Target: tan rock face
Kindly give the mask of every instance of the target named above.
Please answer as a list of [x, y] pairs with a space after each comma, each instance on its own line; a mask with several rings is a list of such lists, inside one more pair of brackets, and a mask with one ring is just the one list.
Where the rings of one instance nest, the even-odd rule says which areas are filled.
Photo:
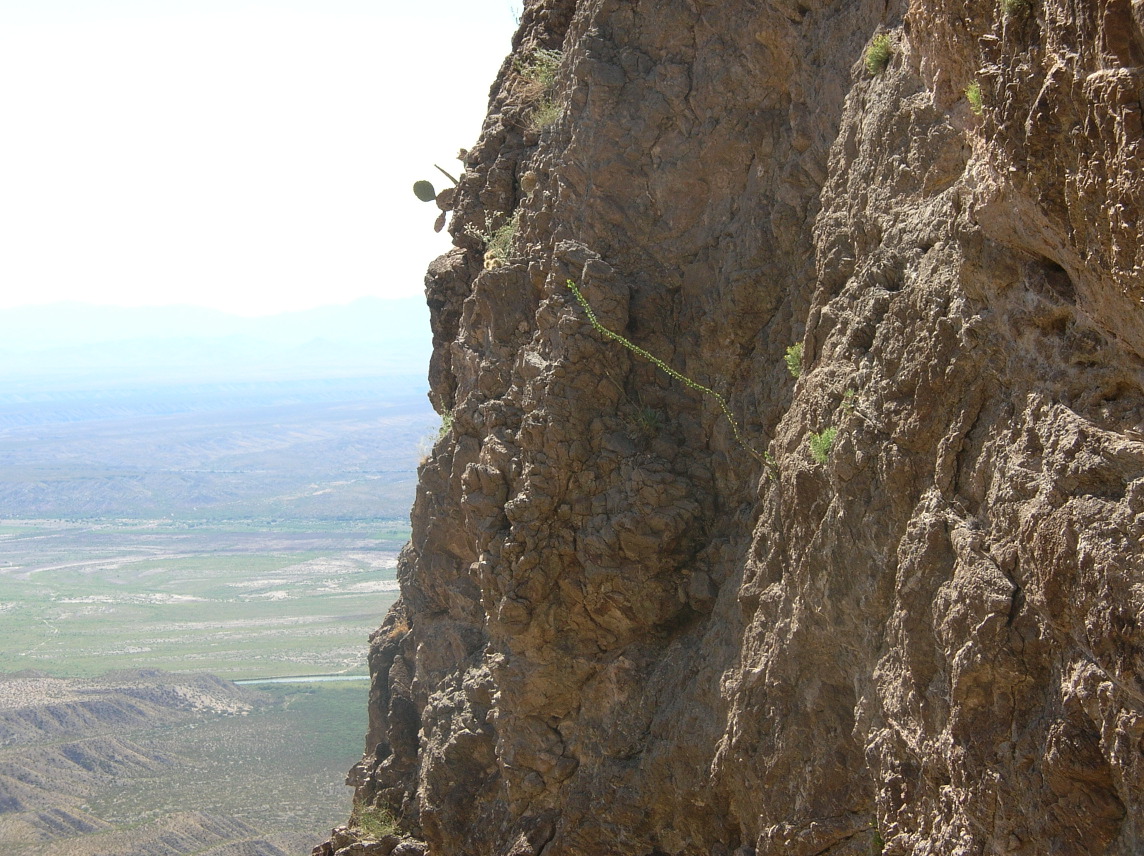
[[[387, 805], [438, 854], [1076, 854], [1138, 854], [1144, 849], [1144, 256], [1140, 255], [1142, 14], [1127, 2], [879, 3], [545, 0], [530, 5], [455, 198], [454, 251], [433, 264], [426, 281], [434, 322], [433, 400], [453, 424], [423, 464], [410, 544], [401, 560], [402, 600], [372, 640], [371, 752], [355, 771], [362, 801]], [[717, 402], [592, 329], [565, 282], [581, 285], [602, 323], [726, 399], [748, 445], [775, 458], [777, 475], [737, 441]], [[563, 114], [539, 131], [520, 70], [537, 47], [564, 51], [553, 95]], [[507, 261], [486, 267], [479, 233], [520, 215]], [[877, 32], [891, 37], [887, 68], [871, 75], [863, 55]], [[791, 343], [804, 343], [802, 376], [792, 379], [782, 355]], [[808, 442], [837, 431], [822, 464]], [[963, 93], [974, 80], [981, 90], [980, 115]]]

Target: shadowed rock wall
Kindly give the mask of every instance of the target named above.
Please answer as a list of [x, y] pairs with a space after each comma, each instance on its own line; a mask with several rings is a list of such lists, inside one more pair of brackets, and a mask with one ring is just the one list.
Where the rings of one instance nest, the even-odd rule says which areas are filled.
[[[426, 281], [434, 328], [431, 399], [453, 424], [423, 464], [410, 544], [401, 560], [402, 599], [373, 639], [370, 753], [356, 771], [361, 801], [390, 807], [434, 854], [971, 854], [1135, 854], [1144, 851], [1144, 554], [1144, 286], [1141, 243], [1142, 9], [1124, 0], [932, 3], [543, 0], [529, 4], [456, 196], [453, 251], [432, 264]], [[594, 332], [564, 282], [579, 282], [603, 323], [725, 397], [749, 446], [773, 456], [778, 475], [737, 441], [717, 402]], [[564, 113], [549, 128], [529, 129], [538, 98], [520, 72], [538, 47], [564, 50], [554, 94]], [[520, 222], [506, 264], [487, 263], [478, 237], [518, 212]], [[868, 72], [862, 56], [877, 33], [888, 34], [892, 52], [885, 70]], [[802, 376], [793, 379], [782, 354], [795, 341], [804, 344]], [[810, 452], [809, 437], [836, 428], [825, 464]], [[963, 93], [974, 80], [982, 93], [979, 115]]]

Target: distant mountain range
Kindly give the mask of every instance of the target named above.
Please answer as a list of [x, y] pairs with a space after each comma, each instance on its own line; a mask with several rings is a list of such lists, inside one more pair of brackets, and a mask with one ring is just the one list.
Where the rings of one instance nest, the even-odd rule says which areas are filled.
[[244, 318], [188, 307], [127, 309], [69, 304], [0, 311], [0, 518], [141, 517], [358, 519], [403, 516], [412, 501], [417, 461], [441, 424], [425, 396], [431, 341], [426, 308], [422, 300], [367, 300], [262, 318]]
[[323, 377], [425, 375], [431, 344], [427, 310], [423, 298], [392, 299], [363, 298], [349, 304], [250, 318], [192, 306], [126, 308], [67, 303], [0, 310], [0, 390], [102, 384], [112, 382], [210, 382], [222, 380], [268, 380]]
[[237, 336], [269, 342], [298, 345], [317, 339], [344, 339], [357, 342], [377, 342], [395, 338], [428, 340], [428, 313], [423, 297], [394, 299], [362, 298], [350, 303], [260, 317], [244, 317], [195, 306], [117, 307], [70, 302], [0, 309], [0, 351], [36, 351], [50, 348], [143, 339], [223, 338]]

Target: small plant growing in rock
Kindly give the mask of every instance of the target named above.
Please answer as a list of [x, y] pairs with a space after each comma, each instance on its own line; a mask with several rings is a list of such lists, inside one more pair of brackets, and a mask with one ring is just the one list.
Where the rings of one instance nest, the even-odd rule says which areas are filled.
[[517, 70], [526, 82], [524, 97], [530, 99], [538, 99], [548, 94], [554, 85], [559, 67], [563, 60], [563, 52], [559, 50], [545, 49], [535, 49], [525, 61], [518, 60], [516, 66]]
[[964, 93], [972, 111], [976, 115], [980, 116], [983, 112], [983, 94], [979, 82], [974, 79], [966, 88]]
[[646, 406], [638, 406], [632, 416], [627, 420], [633, 440], [649, 440], [655, 437], [663, 427], [663, 415], [659, 410]]
[[1021, 17], [1030, 11], [1030, 6], [1029, 0], [1003, 0], [1002, 6], [1005, 16], [1011, 18]]
[[529, 118], [528, 125], [529, 130], [537, 133], [554, 124], [563, 116], [563, 108], [550, 98], [544, 97], [536, 104]]
[[524, 99], [534, 105], [528, 121], [528, 130], [538, 133], [560, 119], [563, 111], [559, 104], [552, 98], [552, 92], [560, 65], [564, 56], [562, 51], [547, 49], [535, 49], [525, 61], [518, 60], [516, 67], [524, 81], [521, 93]]
[[885, 842], [878, 827], [872, 821], [870, 825], [871, 833], [870, 851], [873, 856], [880, 856], [884, 853]]
[[876, 75], [886, 68], [893, 53], [889, 35], [884, 33], [875, 36], [867, 49], [864, 60], [867, 71], [872, 75]]
[[385, 634], [386, 640], [395, 640], [405, 635], [409, 631], [410, 627], [406, 618], [401, 616]]
[[817, 434], [813, 433], [809, 434], [809, 444], [812, 457], [818, 464], [825, 464], [828, 460], [833, 444], [837, 434], [837, 428], [832, 426]]
[[776, 457], [768, 450], [763, 452], [763, 460], [764, 466], [769, 477], [777, 479], [779, 474], [779, 469]]
[[465, 230], [466, 234], [478, 239], [485, 245], [485, 261], [484, 265], [486, 269], [493, 269], [502, 265], [507, 261], [512, 243], [518, 228], [520, 211], [519, 209], [505, 222], [495, 229], [491, 229], [486, 218], [486, 229], [482, 231], [471, 225], [467, 226]]
[[508, 221], [494, 231], [486, 247], [485, 257], [486, 267], [496, 267], [502, 265], [508, 259], [511, 245], [518, 229], [520, 212], [519, 208]]
[[[413, 186], [413, 191], [417, 198], [423, 202], [433, 202], [438, 200], [440, 195], [435, 189], [433, 184], [427, 180], [417, 180]], [[435, 168], [451, 181], [454, 188], [459, 184], [458, 179], [438, 165], [434, 164]]]
[[401, 835], [396, 821], [391, 812], [383, 807], [364, 805], [359, 803], [354, 806], [351, 813], [350, 826], [355, 829], [360, 831], [364, 837], [368, 839], [379, 840], [387, 836]]
[[803, 369], [802, 361], [803, 357], [803, 347], [802, 343], [796, 343], [787, 348], [784, 355], [784, 362], [790, 373], [796, 379], [800, 377]]
[[442, 414], [440, 427], [438, 433], [438, 440], [449, 434], [452, 430], [454, 419], [452, 412], [447, 411]]
[[842, 406], [842, 410], [848, 415], [853, 415], [855, 411], [857, 400], [857, 393], [853, 388], [849, 388], [843, 393]]

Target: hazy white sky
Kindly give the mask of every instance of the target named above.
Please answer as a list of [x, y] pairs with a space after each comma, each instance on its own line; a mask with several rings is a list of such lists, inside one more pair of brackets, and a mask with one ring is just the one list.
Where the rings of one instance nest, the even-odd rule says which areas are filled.
[[445, 184], [433, 163], [457, 173], [456, 150], [475, 143], [495, 72], [509, 50], [515, 0], [0, 0], [0, 307], [67, 300], [120, 305], [196, 304], [244, 314], [265, 314], [347, 301], [363, 295], [404, 296], [420, 293], [425, 266], [450, 243], [431, 229], [438, 209], [416, 200], [409, 188], [418, 177]]

